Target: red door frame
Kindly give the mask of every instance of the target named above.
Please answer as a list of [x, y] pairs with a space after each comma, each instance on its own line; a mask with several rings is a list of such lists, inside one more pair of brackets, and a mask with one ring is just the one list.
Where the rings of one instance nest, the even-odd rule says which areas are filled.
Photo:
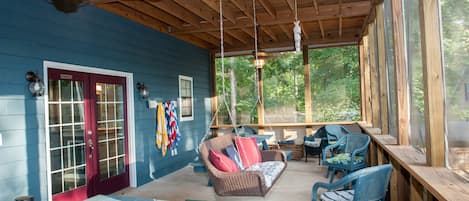
[[[83, 81], [84, 116], [85, 126], [85, 142], [86, 172], [86, 177], [87, 183], [83, 186], [73, 190], [57, 194], [52, 196], [52, 200], [63, 201], [61, 200], [72, 201], [76, 200], [80, 201], [98, 194], [108, 194], [119, 190], [129, 186], [129, 150], [128, 146], [127, 109], [126, 77], [123, 77], [101, 75], [49, 68], [48, 71], [48, 80], [60, 80]], [[124, 127], [125, 164], [125, 174], [121, 174], [102, 181], [99, 180], [99, 161], [97, 129], [96, 96], [96, 82], [99, 82], [111, 84], [122, 84], [123, 93]], [[94, 148], [90, 149], [88, 142], [91, 138]], [[88, 135], [88, 131], [92, 131], [92, 136]], [[92, 154], [92, 159], [88, 156]]]

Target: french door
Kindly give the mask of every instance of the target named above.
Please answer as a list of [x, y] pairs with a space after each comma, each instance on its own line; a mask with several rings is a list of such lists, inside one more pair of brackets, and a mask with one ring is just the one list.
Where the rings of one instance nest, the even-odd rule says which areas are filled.
[[129, 186], [128, 148], [127, 141], [126, 87], [125, 78], [67, 71], [63, 70], [49, 69], [48, 74], [48, 82], [49, 132], [50, 172], [53, 200], [58, 201], [65, 200], [69, 201], [82, 200], [97, 194], [108, 194]]

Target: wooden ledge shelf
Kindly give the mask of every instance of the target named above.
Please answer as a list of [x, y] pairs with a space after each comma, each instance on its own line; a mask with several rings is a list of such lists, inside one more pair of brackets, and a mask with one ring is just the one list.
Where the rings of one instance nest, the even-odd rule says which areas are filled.
[[[426, 163], [425, 155], [420, 152], [412, 146], [407, 146], [397, 145], [397, 139], [389, 135], [376, 135], [376, 129], [360, 125], [365, 132], [371, 136], [372, 140], [375, 145], [375, 149], [379, 149], [383, 150], [383, 155], [388, 155], [390, 161], [395, 160], [400, 167], [394, 167], [397, 169], [403, 168], [409, 173], [411, 178], [406, 178], [409, 185], [412, 185], [410, 195], [416, 190], [415, 185], [420, 185], [425, 189], [437, 200], [469, 200], [469, 183], [459, 176], [447, 168], [438, 168], [427, 166]], [[423, 192], [415, 192], [418, 193], [423, 195]], [[414, 184], [416, 180], [418, 183]], [[401, 195], [397, 196], [400, 198]]]
[[[241, 126], [246, 126], [263, 128], [270, 127], [300, 127], [319, 126], [336, 124], [341, 125], [350, 125], [358, 123], [359, 122], [350, 121], [346, 122], [323, 122], [303, 123], [270, 123], [259, 125], [261, 124], [242, 124], [236, 125], [236, 127]], [[233, 125], [226, 124], [224, 125], [214, 125], [209, 128], [216, 129], [222, 129], [233, 128]]]

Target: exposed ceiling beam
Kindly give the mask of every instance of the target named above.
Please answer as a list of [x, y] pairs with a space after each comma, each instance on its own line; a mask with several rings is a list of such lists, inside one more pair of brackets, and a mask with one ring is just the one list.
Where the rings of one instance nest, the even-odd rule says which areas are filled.
[[161, 21], [163, 21], [174, 27], [178, 29], [183, 29], [184, 27], [183, 26], [184, 22], [177, 18], [169, 14], [168, 14], [162, 10], [142, 1], [122, 1], [122, 0], [119, 2], [131, 8], [139, 11], [157, 19]]
[[285, 0], [290, 9], [291, 9], [292, 13], [293, 13], [295, 9], [294, 0]]
[[[298, 9], [299, 14], [298, 16], [300, 21], [303, 23], [320, 20], [334, 19], [338, 19], [339, 10], [337, 5], [326, 5], [320, 7], [322, 11], [319, 16], [310, 15], [310, 13], [314, 12], [314, 8], [311, 7]], [[275, 18], [266, 14], [259, 14], [257, 18], [258, 18], [257, 23], [262, 26], [270, 26], [274, 25], [287, 24], [293, 22], [294, 18], [289, 10], [277, 12], [277, 17]], [[361, 2], [345, 3], [343, 4], [342, 15], [344, 18], [351, 17], [365, 16], [369, 13], [370, 3], [369, 1], [359, 1]], [[226, 30], [245, 28], [250, 28], [254, 26], [252, 20], [244, 18], [245, 19], [239, 19], [236, 24], [227, 25], [223, 28]], [[180, 32], [187, 33], [203, 32], [212, 31], [217, 31], [220, 27], [214, 27], [211, 25], [206, 24], [202, 24], [200, 29], [188, 28]]]
[[206, 41], [214, 45], [215, 46], [220, 46], [220, 40], [213, 36], [207, 33], [195, 33], [194, 36]]
[[[209, 13], [208, 7], [203, 8], [203, 3], [200, 2], [200, 0], [189, 0], [191, 1], [185, 0], [172, 0], [174, 1], [181, 6], [196, 15], [207, 21], [212, 25], [218, 28], [219, 30], [219, 16], [217, 15], [212, 15], [210, 11]], [[232, 36], [232, 37], [237, 39], [241, 42], [245, 44], [247, 43], [245, 39], [241, 37], [236, 34], [232, 33], [232, 30], [224, 30], [224, 32], [228, 35]]]
[[[159, 21], [154, 18], [147, 15], [139, 12], [119, 3], [110, 3], [108, 4], [95, 4], [94, 6], [129, 19], [135, 22], [139, 23], [156, 30], [164, 33], [168, 33], [166, 25]], [[195, 45], [203, 48], [212, 49], [215, 47], [206, 41], [197, 38], [184, 35], [175, 36], [180, 39]]]
[[342, 12], [342, 0], [339, 0], [339, 5], [338, 3], [339, 9], [339, 37], [342, 37], [342, 19], [343, 21]]
[[269, 27], [262, 26], [259, 28], [273, 40], [271, 41], [277, 42], [278, 40], [278, 39], [273, 31], [271, 31]]
[[287, 25], [281, 25], [279, 26], [284, 33], [290, 41], [291, 39], [292, 41], [293, 37], [292, 35], [293, 35], [292, 31], [293, 33], [292, 29], [287, 28]]
[[268, 12], [270, 16], [275, 17], [276, 15], [276, 11], [274, 7], [272, 5], [269, 0], [258, 0], [266, 11]]
[[302, 22], [301, 24], [300, 22], [301, 30], [303, 34], [306, 39], [309, 39], [309, 36]]
[[247, 5], [246, 5], [244, 0], [231, 0], [232, 3], [245, 14], [248, 18], [252, 20], [254, 19], [253, 16], [253, 10], [252, 8], [248, 8]]
[[218, 26], [218, 18], [220, 18], [216, 15], [214, 15], [210, 12], [210, 8], [209, 8], [205, 6], [204, 8], [204, 4], [199, 1], [201, 0], [171, 0], [173, 1], [180, 6], [185, 9], [191, 12], [197, 16], [205, 20], [211, 24], [217, 26]]
[[254, 38], [255, 37], [253, 28], [242, 28], [241, 30], [245, 33], [247, 34], [252, 38]]
[[[230, 21], [230, 22], [235, 23], [236, 23], [236, 18], [235, 13], [231, 10], [225, 7], [226, 8], [222, 8], [223, 10], [223, 17], [224, 17]], [[218, 1], [216, 2], [212, 0], [200, 0], [204, 3], [209, 7], [215, 11], [219, 14], [220, 12], [219, 5]]]
[[[351, 34], [345, 35], [344, 33], [344, 37], [340, 38], [315, 39], [304, 40], [302, 41], [302, 45], [318, 45], [323, 44], [334, 43], [347, 42], [358, 43], [359, 38], [354, 36], [356, 35], [355, 34]], [[287, 48], [291, 50], [295, 49], [294, 48], [294, 44], [292, 41], [288, 40], [289, 41], [269, 42], [260, 42], [259, 46], [260, 49], [277, 48]], [[225, 48], [225, 52], [240, 51], [244, 50], [247, 51], [253, 50], [253, 46], [251, 45], [247, 45], [245, 46], [233, 47]], [[219, 52], [219, 50], [215, 50], [213, 51]]]
[[313, 0], [313, 4], [316, 15], [319, 15], [319, 7], [317, 1], [318, 0]]
[[250, 40], [249, 36], [246, 35], [248, 34], [244, 34], [244, 32], [240, 30], [231, 30], [230, 32], [230, 36], [231, 36], [239, 41], [243, 44], [248, 44], [248, 43]]
[[[234, 40], [235, 40], [234, 38], [228, 35], [224, 35], [224, 43], [225, 43], [232, 46], [235, 44]], [[219, 44], [217, 45], [220, 45], [220, 39], [221, 37], [219, 32], [207, 32], [207, 34], [212, 35], [210, 36], [216, 37], [219, 42], [218, 42]]]
[[320, 27], [321, 36], [324, 40], [325, 36], [323, 25], [321, 20], [318, 20], [319, 27]]
[[180, 19], [188, 23], [197, 28], [200, 28], [200, 19], [198, 16], [188, 12], [183, 8], [179, 6], [175, 3], [172, 1], [159, 1], [143, 0], [150, 4], [166, 12], [171, 14]]

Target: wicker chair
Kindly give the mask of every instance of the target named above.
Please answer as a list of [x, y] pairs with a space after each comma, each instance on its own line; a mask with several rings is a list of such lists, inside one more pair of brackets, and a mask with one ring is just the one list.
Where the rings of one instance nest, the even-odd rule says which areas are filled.
[[275, 150], [261, 151], [263, 162], [268, 161], [281, 161], [285, 163], [285, 165], [278, 177], [274, 179], [270, 187], [266, 187], [264, 176], [258, 171], [246, 171], [235, 173], [229, 173], [218, 170], [209, 160], [209, 150], [211, 149], [219, 151], [224, 151], [224, 149], [233, 143], [235, 135], [231, 134], [225, 134], [225, 135], [210, 139], [203, 143], [200, 148], [200, 154], [207, 168], [209, 178], [214, 188], [216, 194], [220, 196], [264, 196], [271, 188], [281, 174], [282, 174], [286, 167], [286, 155], [279, 150]]

